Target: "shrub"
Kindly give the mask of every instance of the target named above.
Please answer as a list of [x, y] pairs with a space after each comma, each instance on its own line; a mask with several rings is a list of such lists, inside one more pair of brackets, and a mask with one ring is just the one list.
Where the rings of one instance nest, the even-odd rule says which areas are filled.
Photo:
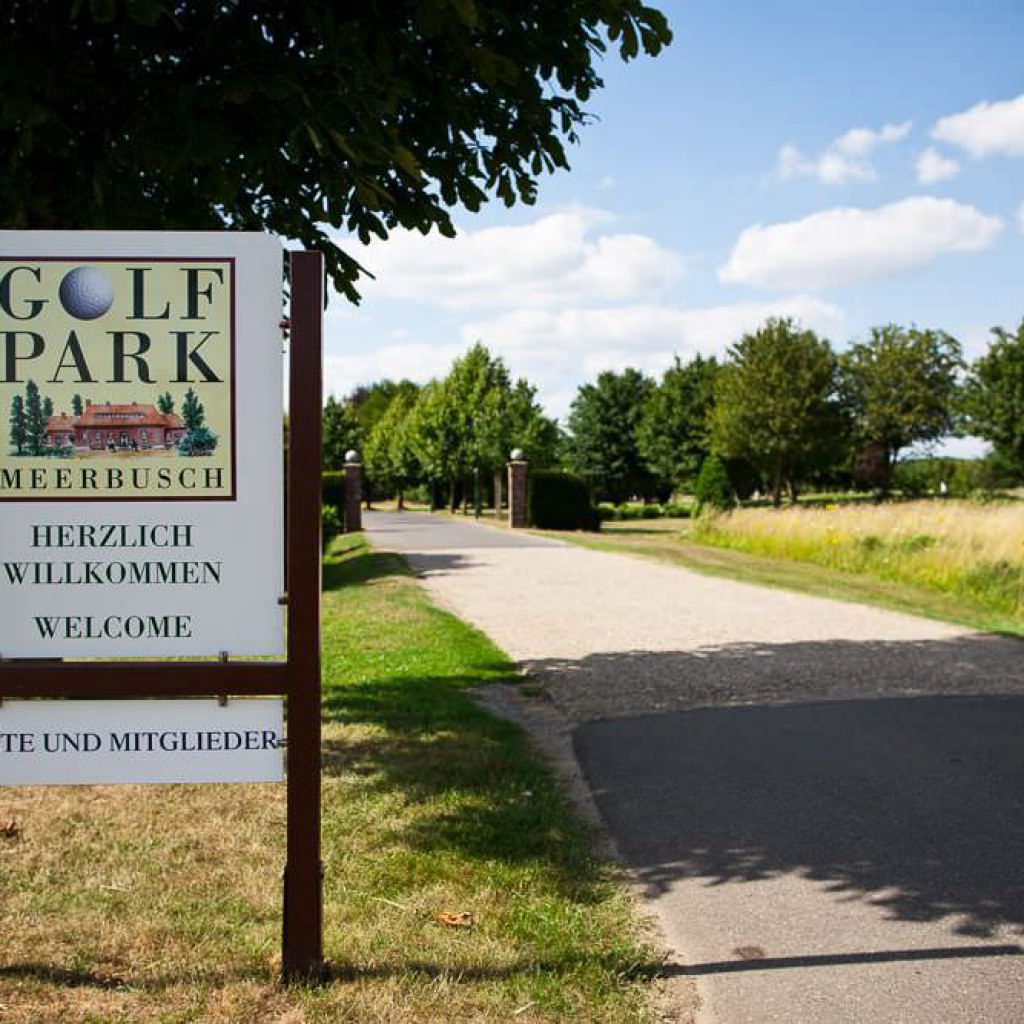
[[528, 517], [531, 524], [539, 528], [561, 530], [598, 530], [600, 526], [599, 512], [592, 504], [588, 486], [582, 478], [561, 471], [535, 470], [529, 476]]
[[597, 507], [596, 511], [600, 521], [628, 521], [661, 518], [665, 517], [676, 518], [690, 518], [693, 512], [693, 505], [669, 502], [661, 505], [655, 504], [636, 505], [622, 504], [616, 506], [610, 503], [600, 503]]
[[662, 510], [664, 516], [671, 518], [690, 518], [692, 514], [692, 506], [687, 504], [675, 503], [670, 502], [663, 505]]
[[727, 510], [735, 506], [735, 494], [726, 467], [720, 458], [713, 455], [704, 460], [695, 485], [695, 496], [698, 510], [702, 510], [705, 506], [716, 510]]
[[342, 520], [338, 507], [324, 504], [321, 511], [321, 530], [322, 548], [325, 552], [333, 539], [342, 532]]
[[334, 506], [341, 513], [345, 504], [345, 478], [344, 471], [336, 471], [332, 470], [321, 472], [321, 501], [324, 506]]
[[177, 449], [180, 454], [187, 456], [198, 456], [211, 455], [217, 446], [218, 437], [205, 427], [198, 427], [187, 432], [177, 443]]

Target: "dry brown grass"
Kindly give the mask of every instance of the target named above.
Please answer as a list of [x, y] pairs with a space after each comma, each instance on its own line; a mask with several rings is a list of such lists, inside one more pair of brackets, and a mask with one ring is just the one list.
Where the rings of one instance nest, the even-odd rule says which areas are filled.
[[697, 523], [694, 538], [734, 550], [810, 562], [845, 571], [913, 584], [961, 597], [966, 601], [1002, 614], [1024, 617], [1024, 505], [1017, 502], [984, 505], [965, 501], [928, 501], [902, 504], [832, 506], [825, 508], [745, 509]]

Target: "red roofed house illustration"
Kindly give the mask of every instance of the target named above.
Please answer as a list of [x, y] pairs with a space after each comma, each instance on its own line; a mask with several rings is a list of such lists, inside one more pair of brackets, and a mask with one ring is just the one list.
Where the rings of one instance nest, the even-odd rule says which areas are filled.
[[88, 402], [81, 416], [72, 417], [62, 413], [49, 418], [45, 438], [49, 447], [73, 447], [75, 451], [170, 449], [186, 432], [185, 424], [176, 413], [161, 413], [153, 405], [133, 402], [129, 404], [97, 403]]

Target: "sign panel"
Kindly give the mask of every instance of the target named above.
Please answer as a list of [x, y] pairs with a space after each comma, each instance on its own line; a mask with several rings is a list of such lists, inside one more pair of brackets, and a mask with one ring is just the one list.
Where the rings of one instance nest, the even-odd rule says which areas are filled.
[[0, 785], [245, 782], [273, 782], [283, 780], [283, 715], [281, 699], [235, 699], [222, 706], [214, 699], [200, 700], [109, 700], [5, 701], [0, 708]]
[[282, 462], [281, 248], [268, 236], [240, 233], [0, 232], [0, 657], [127, 657], [283, 654], [283, 495]]

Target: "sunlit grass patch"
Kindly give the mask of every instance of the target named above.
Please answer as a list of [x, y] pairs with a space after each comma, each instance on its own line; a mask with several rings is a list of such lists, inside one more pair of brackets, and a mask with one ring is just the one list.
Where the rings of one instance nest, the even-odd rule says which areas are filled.
[[892, 505], [838, 507], [824, 510], [800, 509], [747, 509], [699, 521], [692, 537], [702, 543], [774, 557], [806, 561], [836, 569], [924, 587], [959, 596], [976, 607], [1015, 617], [1024, 617], [1024, 509], [1017, 503], [985, 505], [953, 501], [934, 501]]

